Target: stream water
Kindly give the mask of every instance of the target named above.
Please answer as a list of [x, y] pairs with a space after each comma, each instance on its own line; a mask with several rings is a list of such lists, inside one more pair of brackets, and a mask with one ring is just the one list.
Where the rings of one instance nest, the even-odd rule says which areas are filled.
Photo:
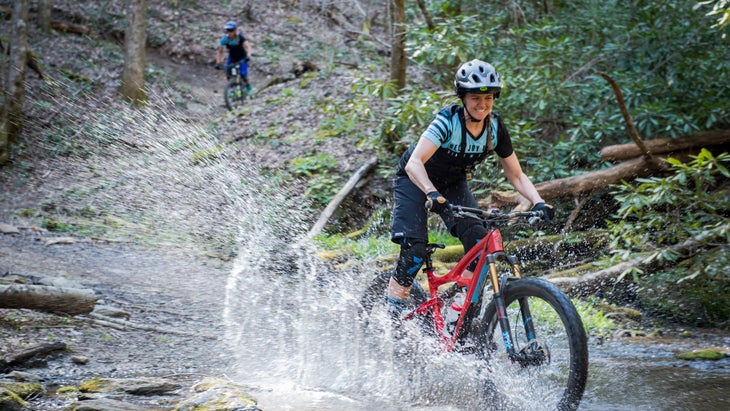
[[[295, 237], [263, 246], [261, 241], [249, 236], [243, 239], [242, 251], [228, 279], [225, 307], [226, 337], [235, 359], [233, 378], [256, 389], [255, 396], [263, 410], [459, 410], [496, 409], [480, 394], [485, 376], [476, 371], [471, 361], [456, 354], [443, 354], [436, 349], [435, 342], [427, 339], [418, 342], [418, 348], [409, 359], [394, 360], [389, 335], [378, 338], [363, 335], [356, 318], [357, 300], [367, 281], [367, 276], [356, 272], [334, 273], [315, 259], [305, 242], [297, 243]], [[591, 360], [589, 383], [580, 409], [592, 410], [730, 410], [730, 358], [714, 362], [689, 362], [675, 359], [674, 351], [684, 348], [682, 341], [668, 342], [617, 339], [603, 344], [593, 338], [589, 343]], [[545, 399], [539, 392], [519, 395], [520, 407], [498, 409], [545, 409]], [[727, 336], [709, 335], [707, 345], [729, 347], [730, 340]], [[277, 238], [269, 233], [263, 238]]]

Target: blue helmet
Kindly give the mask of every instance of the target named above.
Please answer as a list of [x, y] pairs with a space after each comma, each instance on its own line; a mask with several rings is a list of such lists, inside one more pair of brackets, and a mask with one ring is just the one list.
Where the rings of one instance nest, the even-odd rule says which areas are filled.
[[225, 24], [225, 30], [228, 31], [235, 30], [237, 27], [236, 23], [234, 21], [230, 21]]

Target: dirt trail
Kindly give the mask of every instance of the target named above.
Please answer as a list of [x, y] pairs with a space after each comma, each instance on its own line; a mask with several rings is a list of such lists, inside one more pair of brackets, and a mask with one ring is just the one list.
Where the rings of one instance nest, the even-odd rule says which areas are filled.
[[186, 102], [186, 108], [190, 113], [204, 120], [208, 120], [224, 114], [226, 110], [223, 100], [222, 92], [226, 79], [222, 71], [217, 71], [212, 67], [191, 63], [178, 63], [154, 50], [147, 54], [149, 62], [167, 72], [172, 80], [184, 85], [185, 89], [189, 90]]

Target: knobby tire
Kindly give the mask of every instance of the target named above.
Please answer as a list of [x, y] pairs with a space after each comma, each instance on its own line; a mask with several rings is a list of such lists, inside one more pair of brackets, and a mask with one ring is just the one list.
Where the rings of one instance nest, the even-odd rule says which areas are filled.
[[[509, 384], [522, 385], [525, 391], [532, 391], [536, 389], [553, 389], [556, 405], [547, 408], [562, 410], [576, 410], [584, 393], [588, 371], [588, 354], [586, 333], [581, 319], [570, 299], [555, 285], [539, 278], [525, 278], [510, 282], [502, 289], [516, 352], [527, 346], [522, 317], [519, 307], [519, 299], [526, 299], [529, 303], [538, 342], [550, 358], [541, 365], [525, 365], [513, 364], [506, 354], [499, 324], [497, 318], [497, 310], [494, 300], [487, 305], [475, 331], [480, 354], [487, 360], [488, 367], [494, 371], [496, 365], [507, 366], [507, 371], [518, 377]], [[502, 383], [505, 379], [503, 374], [506, 370], [495, 371], [495, 383]]]

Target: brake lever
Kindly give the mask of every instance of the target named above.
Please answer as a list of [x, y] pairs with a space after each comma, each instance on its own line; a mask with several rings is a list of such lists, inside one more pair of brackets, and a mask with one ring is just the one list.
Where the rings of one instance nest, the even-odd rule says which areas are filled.
[[528, 218], [528, 223], [529, 225], [533, 225], [536, 223], [541, 221], [542, 219], [543, 212], [541, 211], [537, 211], [536, 213], [540, 215], [535, 215], [531, 217]]

